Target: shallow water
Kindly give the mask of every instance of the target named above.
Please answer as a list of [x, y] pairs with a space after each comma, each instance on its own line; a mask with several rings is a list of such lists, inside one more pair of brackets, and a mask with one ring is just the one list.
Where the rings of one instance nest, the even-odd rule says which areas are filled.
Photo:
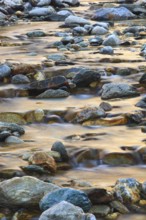
[[[57, 124], [34, 124], [25, 126], [26, 134], [22, 138], [25, 142], [24, 144], [12, 145], [1, 145], [0, 150], [0, 163], [2, 164], [2, 168], [16, 168], [27, 163], [18, 156], [25, 152], [35, 149], [45, 150], [50, 149], [53, 143], [59, 140], [64, 142], [68, 150], [75, 148], [90, 147], [92, 148], [103, 149], [107, 152], [119, 152], [121, 146], [145, 146], [145, 143], [141, 141], [145, 138], [145, 134], [141, 132], [140, 127], [115, 126], [109, 127], [102, 126], [90, 127], [85, 127], [77, 125], [67, 124]], [[47, 48], [50, 43], [58, 40], [61, 38], [52, 36], [53, 33], [57, 31], [65, 31], [57, 27], [62, 23], [54, 22], [20, 22], [19, 24], [9, 27], [4, 27], [0, 29], [0, 41], [10, 43], [11, 45], [6, 47], [0, 46], [0, 61], [2, 62], [6, 61], [38, 64], [45, 60], [47, 55], [59, 52], [55, 49]], [[99, 105], [101, 100], [98, 94], [94, 95], [90, 94], [73, 95], [64, 99], [36, 100], [25, 98], [10, 98], [1, 100], [0, 105], [0, 112], [24, 112], [36, 109], [63, 110], [74, 107], [82, 107], [88, 105]], [[142, 182], [146, 180], [146, 166], [116, 167], [96, 166], [96, 163], [95, 166], [91, 168], [79, 167], [70, 171], [66, 171], [58, 177], [63, 181], [70, 179], [80, 179], [88, 181], [97, 186], [106, 186], [113, 185], [118, 178], [123, 177], [133, 177]], [[139, 41], [136, 46], [130, 47], [116, 48], [116, 54], [112, 57], [122, 59], [122, 61], [118, 63], [111, 63], [99, 62], [100, 58], [111, 57], [109, 55], [93, 54], [93, 52], [97, 51], [97, 47], [93, 47], [86, 51], [82, 51], [71, 53], [69, 52], [65, 53], [69, 59], [75, 61], [77, 66], [85, 66], [94, 68], [119, 67], [129, 67], [136, 68], [145, 64], [145, 60], [139, 55], [139, 50], [145, 39]], [[110, 101], [108, 102], [114, 107], [111, 113], [124, 113], [131, 112], [138, 109], [135, 105], [140, 98], [141, 97], [135, 98]], [[66, 136], [77, 134], [78, 135], [86, 133], [105, 133], [105, 135], [99, 135], [99, 140], [83, 141], [79, 140], [71, 141], [64, 140]], [[126, 82], [136, 84], [140, 76], [131, 76], [126, 77], [114, 76], [105, 76], [105, 80], [109, 80], [113, 82]], [[40, 29], [46, 32], [48, 36], [41, 38], [33, 39], [29, 39], [26, 37], [26, 33], [31, 30], [35, 30]], [[135, 20], [131, 21], [119, 22], [109, 31], [111, 32], [116, 29], [121, 31], [129, 24], [139, 23], [145, 24], [144, 20]], [[89, 7], [88, 1], [82, 1], [82, 6], [78, 8], [72, 8], [78, 15], [83, 14]], [[58, 73], [60, 69], [63, 71], [73, 66], [69, 66], [65, 67], [53, 67], [49, 69], [51, 76]], [[0, 88], [2, 90], [9, 88], [17, 88], [12, 85], [5, 85]], [[33, 52], [37, 52], [37, 56], [29, 56]], [[87, 10], [84, 15], [87, 16], [88, 12]], [[12, 45], [17, 43], [17, 47]]]

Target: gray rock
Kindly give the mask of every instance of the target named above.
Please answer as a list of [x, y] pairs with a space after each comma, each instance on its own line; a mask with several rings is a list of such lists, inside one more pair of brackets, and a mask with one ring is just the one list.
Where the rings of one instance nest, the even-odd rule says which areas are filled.
[[136, 106], [142, 108], [146, 108], [146, 97], [142, 98], [137, 104], [136, 102]]
[[49, 209], [48, 209], [44, 212], [42, 214], [39, 219], [40, 220], [96, 220], [95, 216], [91, 214], [85, 214], [82, 209], [68, 202], [64, 201], [61, 202], [55, 205]]
[[0, 65], [0, 79], [2, 79], [2, 78], [10, 76], [11, 72], [11, 70], [9, 66], [5, 64], [1, 64], [3, 65]]
[[98, 26], [103, 27], [106, 29], [108, 29], [110, 25], [109, 24], [108, 22], [97, 22], [92, 26], [94, 27]]
[[103, 35], [108, 33], [108, 30], [105, 28], [100, 26], [96, 26], [92, 29], [91, 34], [96, 35]]
[[8, 131], [4, 131], [0, 132], [0, 142], [4, 141], [5, 139], [11, 135], [12, 134]]
[[103, 43], [103, 39], [102, 38], [97, 36], [98, 37], [92, 38], [90, 38], [89, 41], [90, 45], [93, 46], [99, 46]]
[[131, 11], [124, 7], [119, 7], [117, 8], [102, 8], [97, 10], [95, 14], [95, 15], [92, 16], [92, 19], [95, 20], [100, 20], [98, 21], [104, 20], [108, 20], [106, 21], [113, 20], [123, 20], [136, 18], [136, 17]]
[[0, 122], [0, 131], [4, 131], [17, 132], [21, 135], [25, 133], [25, 130], [23, 129], [24, 128], [14, 123], [12, 123]]
[[51, 89], [49, 89], [47, 90], [36, 97], [36, 98], [40, 99], [47, 98], [61, 98], [68, 97], [70, 95], [67, 91], [60, 89], [55, 90]]
[[71, 11], [66, 9], [64, 9], [56, 13], [59, 15], [69, 17], [67, 16], [73, 15], [75, 14]]
[[34, 30], [36, 31], [31, 31], [25, 34], [29, 37], [41, 37], [46, 36], [45, 32], [38, 30]]
[[106, 205], [94, 205], [96, 206], [92, 206], [90, 212], [94, 214], [94, 215], [99, 217], [103, 217], [107, 216], [110, 212], [110, 207]]
[[65, 45], [74, 43], [74, 37], [70, 36], [65, 36], [67, 37], [63, 37], [61, 40], [61, 42]]
[[37, 7], [33, 8], [29, 13], [30, 16], [44, 16], [49, 15], [56, 12], [55, 11], [53, 8], [54, 7], [49, 6], [47, 7], [41, 7], [43, 8]]
[[100, 51], [101, 54], [107, 54], [112, 55], [114, 52], [113, 48], [110, 46], [106, 46], [100, 49]]
[[39, 6], [43, 7], [41, 6], [46, 6], [50, 5], [51, 1], [52, 0], [39, 0], [37, 4], [37, 6], [41, 7]]
[[28, 176], [23, 176], [25, 177], [16, 177], [9, 180], [4, 181], [0, 183], [0, 205], [10, 207], [17, 207], [15, 206], [24, 207], [29, 207], [38, 206], [38, 204], [43, 195], [49, 192], [53, 192], [55, 190], [59, 189], [59, 187], [53, 184], [47, 183], [44, 182], [36, 178]]
[[56, 204], [62, 201], [66, 201], [72, 203], [72, 204], [80, 207], [86, 212], [88, 212], [89, 211], [91, 207], [91, 203], [86, 194], [82, 191], [73, 189], [74, 188], [62, 188], [50, 193], [46, 194], [41, 200], [39, 204], [40, 204], [40, 209], [44, 211]]
[[10, 0], [5, 0], [3, 1], [5, 5], [10, 7], [14, 7], [18, 5], [23, 5], [23, 0], [12, 0], [14, 1]]
[[99, 107], [103, 109], [105, 111], [111, 111], [112, 109], [111, 103], [110, 105], [108, 102], [103, 102], [101, 103], [100, 103]]
[[30, 81], [28, 77], [22, 74], [18, 74], [18, 75], [13, 76], [11, 82], [14, 84], [23, 84], [30, 83]]
[[5, 139], [5, 143], [11, 143], [20, 144], [25, 142], [19, 138], [15, 136], [10, 136]]
[[5, 20], [7, 17], [4, 13], [0, 12], [0, 20]]
[[83, 18], [78, 16], [71, 15], [69, 16], [65, 19], [65, 24], [68, 25], [74, 25], [72, 24], [78, 25], [82, 25], [89, 24], [91, 23], [87, 20]]
[[118, 180], [115, 185], [114, 190], [115, 193], [117, 197], [121, 202], [130, 203], [134, 203], [139, 201], [140, 199], [141, 184], [135, 179], [133, 178], [122, 178]]
[[51, 150], [54, 151], [58, 152], [61, 156], [62, 161], [68, 161], [69, 159], [68, 153], [67, 152], [63, 143], [59, 141], [58, 141], [54, 143], [53, 144]]
[[120, 98], [127, 97], [134, 97], [139, 95], [139, 94], [134, 87], [124, 83], [107, 83], [109, 84], [104, 84], [101, 91], [101, 98], [104, 99]]
[[70, 6], [74, 6], [79, 5], [79, 0], [62, 0], [63, 3], [66, 3], [70, 5]]
[[54, 61], [59, 61], [66, 60], [66, 57], [64, 55], [58, 54], [51, 54], [53, 55], [49, 55], [48, 58], [49, 59], [53, 60]]
[[109, 35], [103, 42], [103, 45], [106, 46], [118, 46], [120, 44], [120, 40], [118, 36], [115, 34], [111, 34], [113, 35]]
[[72, 31], [74, 36], [75, 35], [83, 36], [88, 34], [88, 31], [83, 27], [76, 27], [72, 29], [74, 30]]

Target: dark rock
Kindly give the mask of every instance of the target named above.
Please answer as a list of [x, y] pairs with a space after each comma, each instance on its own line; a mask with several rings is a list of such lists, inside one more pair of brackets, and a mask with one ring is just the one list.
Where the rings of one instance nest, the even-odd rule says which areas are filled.
[[95, 81], [99, 81], [100, 79], [100, 75], [98, 71], [96, 71], [88, 69], [82, 68], [84, 69], [82, 69], [78, 72], [77, 73], [73, 79], [73, 83], [75, 83], [78, 87], [82, 87], [89, 86], [90, 83]]
[[142, 108], [146, 108], [146, 97], [142, 98], [137, 104], [136, 102], [136, 106]]
[[114, 51], [112, 47], [110, 46], [106, 46], [100, 49], [100, 51], [101, 54], [107, 54], [111, 55], [114, 54]]
[[112, 106], [107, 102], [103, 102], [101, 103], [100, 103], [99, 107], [100, 107], [105, 111], [111, 111], [112, 110]]
[[132, 97], [139, 96], [139, 95], [138, 91], [134, 87], [124, 83], [107, 83], [109, 84], [104, 84], [102, 88], [101, 94], [101, 98], [104, 99], [121, 98], [128, 97]]
[[110, 204], [112, 207], [113, 208], [117, 211], [121, 213], [121, 214], [125, 214], [129, 213], [129, 211], [125, 205], [124, 205], [119, 201], [113, 200], [115, 201], [110, 202]]
[[102, 38], [97, 36], [98, 37], [92, 38], [90, 38], [89, 41], [90, 45], [93, 46], [98, 46], [102, 45], [103, 41], [103, 39]]
[[55, 90], [51, 89], [49, 89], [47, 90], [36, 97], [37, 99], [41, 99], [54, 98], [61, 98], [68, 97], [70, 95], [67, 91], [60, 89]]
[[54, 11], [53, 7], [49, 6], [47, 7], [41, 7], [43, 8], [39, 7], [37, 7], [33, 8], [30, 12], [29, 10], [29, 16], [33, 17], [34, 16], [47, 16], [47, 15], [55, 13], [55, 9]]
[[86, 194], [87, 192], [88, 197], [93, 205], [100, 204], [107, 204], [107, 203], [112, 201], [114, 198], [111, 192], [109, 192], [105, 189], [99, 188], [95, 188], [93, 189], [85, 190]]
[[17, 132], [21, 135], [25, 133], [25, 130], [23, 129], [24, 128], [14, 123], [12, 123], [0, 122], [0, 131], [4, 131]]
[[59, 153], [61, 156], [62, 161], [68, 161], [69, 159], [68, 153], [67, 152], [63, 143], [59, 141], [58, 141], [54, 143], [53, 144], [51, 150], [59, 152]]
[[38, 30], [34, 31], [31, 31], [25, 34], [29, 37], [42, 37], [46, 36], [45, 32]]
[[57, 190], [53, 193], [49, 193], [44, 196], [40, 202], [40, 209], [44, 211], [45, 210], [62, 201], [66, 201], [71, 203], [82, 208], [85, 212], [87, 212], [89, 211], [91, 207], [91, 203], [87, 196], [83, 191], [77, 190], [70, 188], [64, 188]]

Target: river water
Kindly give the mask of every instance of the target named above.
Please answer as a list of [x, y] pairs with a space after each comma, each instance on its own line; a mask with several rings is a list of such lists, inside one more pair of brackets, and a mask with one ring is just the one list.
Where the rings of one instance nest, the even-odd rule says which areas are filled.
[[[0, 162], [2, 168], [11, 168], [18, 169], [20, 166], [28, 164], [19, 157], [22, 153], [35, 149], [46, 150], [50, 149], [52, 145], [55, 141], [63, 141], [68, 150], [75, 148], [91, 147], [92, 148], [103, 149], [108, 152], [121, 152], [121, 146], [144, 147], [145, 133], [142, 133], [140, 127], [114, 126], [105, 126], [85, 127], [78, 125], [63, 123], [55, 123], [51, 124], [33, 124], [25, 126], [26, 133], [22, 138], [25, 142], [24, 144], [1, 146], [0, 149]], [[6, 62], [5, 61], [38, 64], [45, 60], [47, 55], [52, 53], [56, 53], [56, 49], [53, 49], [46, 47], [52, 42], [59, 40], [61, 38], [52, 36], [55, 31], [65, 31], [59, 28], [60, 22], [27, 22], [21, 21], [17, 24], [10, 27], [2, 27], [0, 30], [0, 42], [8, 42], [12, 46], [0, 46], [0, 58], [1, 62]], [[142, 182], [146, 180], [146, 165], [142, 165], [125, 167], [110, 167], [101, 165], [97, 167], [95, 163], [91, 168], [81, 166], [68, 171], [65, 171], [58, 176], [59, 180], [66, 181], [69, 179], [79, 179], [87, 181], [96, 186], [106, 186], [113, 185], [118, 178], [125, 177], [133, 177]], [[0, 112], [24, 112], [36, 109], [63, 110], [75, 107], [82, 107], [88, 105], [99, 105], [101, 101], [100, 97], [96, 94], [88, 94], [88, 92], [76, 95], [72, 95], [64, 99], [38, 100], [18, 97], [5, 99], [0, 102]], [[136, 46], [130, 47], [116, 48], [115, 50], [118, 58], [124, 61], [117, 63], [107, 63], [99, 62], [100, 58], [110, 57], [107, 55], [92, 54], [96, 49], [96, 47], [86, 51], [79, 51], [75, 53], [68, 52], [64, 52], [70, 59], [76, 62], [76, 66], [97, 67], [102, 67], [106, 68], [111, 67], [130, 67], [135, 68], [145, 65], [145, 61], [139, 55], [139, 50], [144, 41], [145, 40], [140, 40]], [[140, 100], [141, 96], [137, 98], [134, 98], [109, 101], [110, 105], [114, 106], [112, 113], [124, 113], [131, 112], [139, 109], [134, 105]], [[67, 141], [64, 137], [71, 135], [81, 135], [88, 133], [105, 133], [96, 140], [91, 140], [87, 141], [79, 140]], [[113, 82], [123, 82], [136, 84], [141, 75], [135, 76], [131, 75], [126, 77], [114, 76], [105, 76], [105, 80], [109, 80]], [[110, 29], [111, 32], [117, 29], [121, 31], [130, 24], [145, 24], [145, 20], [131, 20], [133, 21], [116, 22], [114, 27]], [[77, 15], [88, 17], [90, 13], [88, 1], [81, 1], [82, 5], [78, 8], [73, 8]], [[48, 35], [45, 37], [33, 40], [28, 39], [25, 34], [31, 30], [35, 30], [38, 29], [45, 31]], [[49, 70], [49, 76], [57, 75], [73, 66], [60, 66], [56, 67], [51, 67]], [[0, 86], [0, 90], [4, 90], [8, 88], [15, 88], [11, 85]], [[38, 54], [35, 56], [29, 56], [33, 52]], [[116, 54], [113, 58], [117, 58]], [[93, 2], [99, 2], [91, 0]]]

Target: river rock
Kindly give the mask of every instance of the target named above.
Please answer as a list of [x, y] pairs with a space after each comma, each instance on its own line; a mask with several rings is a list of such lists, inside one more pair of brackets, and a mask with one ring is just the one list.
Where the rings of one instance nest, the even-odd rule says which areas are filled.
[[137, 104], [136, 102], [136, 106], [142, 108], [146, 108], [146, 97], [142, 98]]
[[36, 7], [32, 9], [29, 13], [30, 16], [45, 16], [55, 13], [55, 9], [54, 11], [53, 7], [49, 6], [47, 7], [41, 7], [43, 8], [39, 7]]
[[60, 154], [62, 161], [66, 162], [67, 161], [69, 160], [69, 157], [66, 149], [63, 143], [59, 141], [55, 141], [57, 142], [53, 143], [51, 150], [54, 151], [58, 152]]
[[129, 211], [126, 206], [119, 201], [113, 200], [115, 201], [110, 202], [111, 207], [114, 208], [114, 209], [122, 214], [126, 214], [130, 212]]
[[33, 92], [33, 90], [37, 90], [39, 91], [43, 90], [43, 91], [47, 89], [56, 89], [63, 86], [67, 86], [68, 84], [68, 83], [67, 79], [63, 76], [54, 76], [56, 77], [51, 77], [51, 78], [39, 81], [36, 81], [29, 84], [28, 88], [30, 91], [31, 93], [31, 89]]
[[73, 28], [73, 35], [77, 36], [80, 35], [78, 36], [83, 36], [88, 34], [88, 31], [83, 27], [77, 27]]
[[10, 76], [11, 72], [11, 68], [7, 65], [6, 64], [2, 64], [1, 66], [0, 64], [0, 80], [6, 77]]
[[15, 7], [21, 5], [23, 5], [23, 0], [12, 0], [14, 1], [10, 0], [5, 0], [3, 1], [5, 5], [11, 7]]
[[65, 24], [69, 26], [70, 25], [84, 25], [89, 24], [91, 23], [87, 20], [83, 18], [78, 16], [71, 15], [69, 16], [65, 19]]
[[122, 20], [133, 19], [137, 17], [131, 12], [131, 11], [124, 7], [119, 7], [115, 8], [101, 8], [97, 10], [96, 11], [95, 15], [92, 16], [92, 19], [95, 20], [103, 21], [105, 20], [109, 21], [110, 20]]
[[101, 188], [92, 188], [84, 191], [87, 193], [88, 197], [93, 205], [101, 204], [105, 204], [112, 201], [114, 198], [113, 194], [105, 189]]
[[5, 143], [11, 143], [20, 144], [25, 142], [19, 138], [15, 136], [10, 136], [5, 139]]
[[101, 91], [101, 98], [104, 99], [122, 98], [131, 97], [139, 96], [139, 95], [138, 91], [135, 90], [137, 89], [132, 86], [124, 83], [107, 83], [109, 84], [104, 84]]
[[117, 166], [118, 165], [133, 165], [137, 164], [137, 162], [134, 156], [132, 155], [134, 154], [128, 153], [122, 153], [118, 152], [115, 152], [107, 154], [103, 157], [103, 161], [105, 164]]
[[114, 187], [114, 191], [116, 196], [121, 202], [128, 203], [134, 203], [139, 201], [140, 199], [141, 184], [135, 179], [133, 178], [123, 178], [119, 179], [116, 183]]
[[44, 99], [49, 98], [61, 98], [68, 97], [70, 95], [67, 91], [60, 89], [55, 90], [51, 89], [50, 89], [48, 90], [47, 90], [36, 97], [38, 99], [42, 99], [46, 98]]
[[110, 35], [103, 41], [103, 45], [106, 46], [112, 46], [110, 47], [114, 46], [118, 46], [120, 44], [120, 40], [118, 36], [116, 34], [112, 34]]
[[43, 152], [39, 151], [41, 152], [36, 152], [31, 156], [30, 156], [29, 160], [29, 164], [42, 166], [44, 168], [52, 173], [55, 173], [57, 168], [56, 165], [56, 163], [53, 157], [49, 156], [47, 152]]
[[0, 131], [0, 142], [6, 141], [4, 140], [12, 134], [8, 131]]
[[72, 204], [80, 207], [86, 212], [88, 212], [89, 211], [91, 207], [91, 203], [86, 194], [82, 191], [73, 189], [74, 188], [64, 188], [57, 190], [51, 193], [46, 194], [41, 200], [40, 203], [40, 209], [44, 211], [45, 210], [46, 210], [54, 205], [55, 205], [60, 202], [65, 201], [72, 203]]
[[108, 30], [105, 28], [100, 26], [96, 26], [92, 29], [91, 34], [96, 35], [103, 35], [108, 33]]
[[25, 84], [30, 83], [30, 81], [28, 77], [24, 75], [20, 74], [13, 76], [11, 82], [14, 84]]
[[104, 40], [100, 37], [96, 36], [97, 37], [91, 38], [90, 37], [89, 42], [91, 46], [98, 46], [102, 45], [103, 41]]
[[101, 102], [99, 106], [101, 108], [105, 111], [111, 111], [112, 109], [112, 107], [110, 103], [106, 102]]
[[74, 123], [81, 123], [87, 120], [96, 118], [105, 117], [105, 113], [103, 109], [99, 107], [93, 106], [88, 106], [90, 107], [85, 107], [84, 109], [79, 112], [78, 112], [76, 116], [73, 120]]
[[66, 201], [61, 201], [61, 202], [57, 204], [43, 212], [39, 219], [40, 220], [72, 220], [84, 220], [82, 219], [91, 220], [96, 220], [95, 216], [91, 214], [85, 214], [82, 209]]
[[99, 217], [103, 217], [107, 216], [110, 212], [110, 207], [106, 205], [95, 205], [91, 207], [90, 212], [94, 214], [97, 218], [98, 220]]
[[7, 16], [3, 13], [0, 11], [0, 20], [1, 22], [7, 18]]
[[144, 73], [141, 77], [139, 81], [139, 83], [145, 85], [146, 83], [146, 73]]
[[62, 0], [62, 2], [71, 6], [79, 6], [80, 3], [79, 0]]
[[16, 132], [17, 132], [21, 135], [23, 135], [25, 132], [25, 130], [23, 129], [24, 128], [14, 123], [12, 123], [0, 122], [0, 131], [10, 131], [11, 133]]
[[45, 32], [44, 32], [40, 30], [34, 30], [36, 31], [31, 31], [26, 33], [27, 36], [30, 37], [42, 37], [46, 36]]
[[100, 51], [101, 54], [107, 54], [112, 55], [114, 52], [113, 48], [110, 46], [106, 46], [100, 49]]
[[46, 6], [50, 5], [51, 1], [52, 0], [39, 0], [37, 3], [38, 8], [39, 7]]
[[43, 195], [49, 192], [59, 189], [59, 187], [53, 184], [47, 183], [44, 182], [36, 178], [28, 176], [23, 176], [25, 177], [16, 177], [9, 180], [6, 180], [0, 183], [0, 205], [3, 206], [11, 207], [15, 206], [24, 207], [29, 207], [38, 206], [38, 204]]
[[77, 86], [82, 87], [88, 86], [89, 84], [95, 81], [99, 81], [101, 76], [100, 77], [100, 73], [97, 71], [92, 70], [84, 68], [83, 68], [79, 69], [79, 70], [73, 78], [73, 84], [74, 82]]

